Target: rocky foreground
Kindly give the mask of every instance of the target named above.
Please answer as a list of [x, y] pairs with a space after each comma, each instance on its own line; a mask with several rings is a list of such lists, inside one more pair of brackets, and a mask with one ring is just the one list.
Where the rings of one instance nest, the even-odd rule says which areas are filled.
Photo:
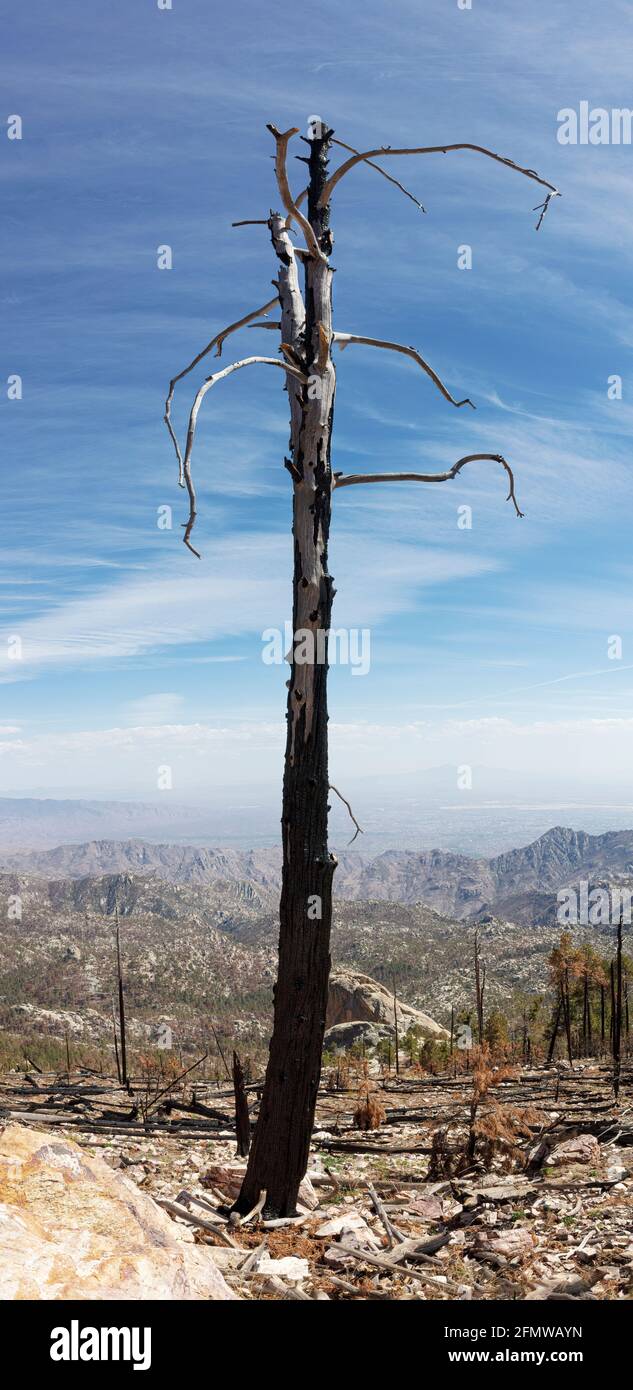
[[[228, 1089], [177, 1084], [163, 1097], [135, 1085], [131, 1096], [108, 1080], [76, 1074], [69, 1078], [4, 1076], [0, 1092], [0, 1292], [4, 1297], [93, 1298], [126, 1297], [369, 1300], [626, 1300], [633, 1296], [633, 1131], [628, 1120], [633, 1072], [627, 1068], [619, 1109], [614, 1106], [607, 1068], [589, 1062], [569, 1068], [518, 1070], [493, 1076], [478, 1105], [475, 1157], [467, 1158], [474, 1092], [472, 1076], [411, 1073], [381, 1080], [364, 1072], [324, 1077], [309, 1170], [296, 1219], [265, 1221], [260, 1206], [241, 1222], [230, 1213], [245, 1163], [235, 1157], [232, 1097]], [[248, 1089], [253, 1117], [257, 1106], [257, 1087]]]

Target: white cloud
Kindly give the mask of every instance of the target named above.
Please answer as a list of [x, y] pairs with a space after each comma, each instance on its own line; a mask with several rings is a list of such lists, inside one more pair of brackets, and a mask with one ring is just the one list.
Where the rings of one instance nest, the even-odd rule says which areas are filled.
[[181, 710], [185, 702], [182, 695], [172, 692], [156, 692], [128, 702], [123, 709], [133, 723], [144, 725], [151, 725], [155, 723], [167, 723]]
[[[194, 570], [188, 559], [180, 563], [171, 555], [160, 573], [128, 580], [84, 598], [70, 600], [44, 615], [13, 626], [23, 645], [21, 661], [0, 654], [0, 671], [11, 677], [27, 675], [39, 667], [64, 667], [106, 662], [230, 636], [254, 635], [258, 644], [261, 631], [270, 626], [282, 626], [289, 608], [291, 549], [290, 541], [274, 535], [248, 535], [208, 543], [209, 554]], [[361, 627], [379, 623], [393, 614], [413, 607], [422, 589], [493, 571], [499, 567], [496, 559], [401, 544], [368, 540], [341, 532], [332, 548], [338, 585], [336, 624]], [[369, 563], [378, 580], [369, 585], [366, 579]]]

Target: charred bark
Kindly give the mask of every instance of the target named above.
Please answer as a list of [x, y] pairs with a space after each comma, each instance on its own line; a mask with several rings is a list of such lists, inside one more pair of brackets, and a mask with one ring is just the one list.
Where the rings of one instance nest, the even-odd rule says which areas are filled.
[[615, 1099], [617, 1104], [619, 1096], [621, 1077], [621, 1044], [622, 1022], [623, 981], [622, 960], [622, 945], [623, 923], [621, 912], [617, 932], [617, 946], [615, 966], [613, 971], [614, 983], [614, 1011], [613, 1034], [613, 1086]]
[[122, 1085], [129, 1089], [129, 1081], [127, 1067], [127, 1055], [124, 988], [122, 970], [120, 942], [120, 929], [118, 907], [116, 913], [116, 944], [119, 1012], [121, 1054], [120, 1059], [120, 1077]]
[[294, 379], [288, 385], [291, 401], [290, 473], [293, 480], [293, 644], [287, 704], [287, 731], [283, 791], [282, 826], [283, 859], [278, 974], [274, 994], [274, 1025], [261, 1104], [245, 1179], [236, 1206], [238, 1213], [250, 1210], [266, 1190], [265, 1214], [278, 1217], [295, 1214], [298, 1188], [307, 1166], [321, 1066], [329, 977], [333, 874], [337, 860], [328, 851], [327, 643], [334, 591], [327, 561], [332, 485], [330, 449], [336, 373], [331, 358], [332, 312], [332, 272], [327, 258], [331, 249], [328, 208], [317, 206], [326, 181], [330, 131], [309, 140], [308, 218], [322, 255], [305, 256], [305, 326], [299, 324], [300, 308], [293, 280], [294, 253], [280, 218], [270, 226], [282, 269], [279, 284], [286, 341], [302, 359], [308, 382], [299, 387]]
[[245, 1086], [244, 1073], [238, 1053], [234, 1049], [232, 1063], [232, 1073], [235, 1102], [235, 1119], [237, 1152], [239, 1156], [244, 1157], [248, 1155], [250, 1147], [250, 1118]]
[[561, 1014], [563, 1007], [563, 991], [561, 982], [559, 989], [559, 997], [551, 1034], [547, 1057], [547, 1066], [552, 1063], [559, 1027]]
[[395, 1047], [395, 1061], [396, 1075], [399, 1076], [400, 1069], [399, 1060], [399, 1032], [397, 1006], [397, 988], [395, 974], [393, 980], [394, 1017]]
[[478, 1036], [479, 1045], [482, 1046], [484, 1041], [484, 1000], [485, 978], [485, 965], [482, 970], [479, 934], [475, 931], [474, 952], [475, 982], [476, 996], [476, 1005]]
[[571, 1028], [571, 1006], [569, 984], [569, 971], [566, 967], [564, 974], [562, 989], [563, 1013], [568, 1057], [570, 1068], [573, 1068], [573, 1052]]

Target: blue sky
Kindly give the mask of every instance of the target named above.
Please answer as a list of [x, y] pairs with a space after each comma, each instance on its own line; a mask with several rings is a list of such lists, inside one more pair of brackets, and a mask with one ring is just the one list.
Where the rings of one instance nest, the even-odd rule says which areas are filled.
[[[527, 7], [475, 0], [469, 12], [446, 0], [314, 1], [307, 13], [277, 2], [177, 0], [165, 11], [152, 0], [34, 2], [6, 20], [5, 113], [22, 115], [23, 139], [0, 142], [5, 191], [3, 377], [22, 376], [23, 399], [2, 399], [3, 449], [0, 682], [0, 775], [4, 790], [156, 797], [156, 767], [169, 763], [179, 799], [203, 795], [212, 783], [277, 785], [282, 744], [285, 668], [263, 664], [261, 632], [289, 617], [290, 483], [282, 465], [288, 430], [281, 374], [253, 369], [220, 384], [202, 406], [196, 457], [199, 562], [180, 543], [185, 507], [162, 417], [167, 382], [217, 330], [266, 300], [276, 268], [265, 228], [229, 225], [277, 206], [267, 122], [302, 127], [317, 112], [356, 148], [470, 140], [535, 168], [563, 191], [536, 235], [537, 186], [474, 153], [390, 161], [389, 168], [425, 203], [426, 216], [371, 170], [359, 167], [340, 184], [333, 202], [336, 328], [416, 345], [457, 394], [474, 398], [478, 412], [451, 408], [409, 360], [357, 346], [339, 355], [333, 466], [344, 471], [442, 470], [467, 451], [501, 451], [513, 462], [524, 520], [516, 520], [495, 465], [475, 465], [446, 487], [354, 487], [336, 496], [331, 551], [337, 624], [371, 630], [371, 669], [363, 679], [340, 666], [331, 678], [332, 779], [463, 763], [624, 784], [631, 764], [633, 718], [631, 374], [632, 147], [559, 145], [556, 113], [583, 100], [607, 108], [628, 106], [633, 23], [631, 4], [535, 0]], [[277, 351], [273, 334], [248, 329], [225, 344], [224, 358]], [[180, 386], [173, 415], [181, 431], [204, 366]], [[173, 247], [173, 270], [157, 269], [157, 246]], [[157, 529], [157, 507], [173, 506], [173, 530]], [[457, 247], [472, 245], [473, 270], [457, 269]], [[472, 505], [472, 530], [457, 528], [457, 508]], [[607, 381], [622, 376], [623, 400], [608, 400]], [[23, 642], [20, 662], [4, 656], [15, 635]], [[622, 659], [609, 660], [607, 642], [622, 637]], [[303, 167], [289, 162], [296, 189]]]

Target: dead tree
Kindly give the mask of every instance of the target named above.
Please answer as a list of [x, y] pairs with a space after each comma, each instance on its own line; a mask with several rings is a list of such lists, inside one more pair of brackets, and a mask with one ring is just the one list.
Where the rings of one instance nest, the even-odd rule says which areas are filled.
[[481, 951], [479, 934], [476, 930], [474, 941], [474, 960], [478, 1038], [480, 1046], [484, 1043], [484, 997], [486, 974], [486, 968], [481, 959]]
[[235, 1103], [235, 1119], [237, 1150], [239, 1156], [244, 1157], [248, 1155], [250, 1147], [250, 1120], [248, 1104], [245, 1087], [244, 1073], [239, 1056], [234, 1049], [232, 1063], [232, 1073]]
[[122, 1084], [122, 1079], [117, 1035], [115, 1014], [114, 1009], [114, 1004], [112, 1001], [112, 1015], [113, 1037], [114, 1048], [117, 1076], [119, 1084]]
[[563, 980], [561, 984], [563, 1013], [567, 1046], [568, 1057], [570, 1068], [573, 1068], [573, 1050], [571, 1028], [571, 1004], [569, 982], [569, 969], [565, 968]]
[[616, 1008], [615, 968], [613, 959], [610, 964], [609, 979], [610, 977], [610, 1022], [609, 1035], [611, 1050], [613, 1055]]
[[124, 989], [121, 960], [119, 915], [117, 907], [115, 915], [116, 925], [116, 943], [117, 965], [119, 1012], [121, 1056], [120, 1061], [121, 1083], [127, 1088], [129, 1084], [127, 1065], [126, 1031], [125, 1016]]
[[622, 1024], [623, 985], [622, 952], [623, 915], [620, 911], [617, 933], [617, 944], [616, 957], [612, 975], [613, 1001], [614, 1005], [613, 1016], [612, 1044], [613, 1054], [613, 1087], [616, 1104], [619, 1098], [621, 1074], [621, 1046]]
[[[275, 175], [282, 208], [266, 217], [245, 220], [268, 228], [278, 265], [274, 296], [220, 331], [170, 383], [164, 418], [178, 457], [180, 483], [188, 491], [189, 513], [184, 529], [184, 544], [197, 555], [190, 539], [196, 518], [196, 494], [192, 474], [192, 453], [199, 409], [208, 391], [237, 371], [260, 363], [283, 370], [289, 400], [290, 442], [285, 464], [292, 482], [294, 554], [293, 583], [293, 639], [290, 651], [282, 817], [283, 858], [278, 971], [274, 1000], [274, 1023], [261, 1106], [237, 1211], [251, 1210], [265, 1188], [267, 1215], [282, 1216], [294, 1213], [299, 1183], [306, 1170], [320, 1074], [329, 975], [333, 877], [337, 859], [328, 849], [328, 838], [327, 643], [335, 588], [328, 570], [328, 544], [333, 494], [354, 486], [390, 482], [438, 483], [453, 480], [471, 463], [488, 460], [503, 468], [509, 484], [508, 499], [520, 517], [512, 468], [500, 453], [472, 453], [464, 456], [442, 473], [377, 473], [344, 475], [331, 469], [331, 443], [336, 376], [332, 348], [356, 345], [403, 354], [411, 359], [455, 408], [472, 406], [470, 399], [456, 399], [416, 349], [377, 337], [338, 331], [333, 324], [330, 206], [337, 185], [357, 164], [364, 163], [421, 206], [382, 165], [382, 158], [473, 151], [525, 176], [546, 190], [537, 224], [539, 228], [557, 189], [535, 173], [486, 148], [471, 143], [358, 152], [339, 140], [318, 118], [310, 118], [306, 143], [307, 187], [295, 196], [287, 172], [287, 147], [299, 128], [281, 132], [273, 125], [267, 126], [275, 142]], [[219, 357], [225, 338], [243, 327], [280, 329], [279, 356], [253, 355], [242, 357], [206, 378], [194, 397], [183, 451], [170, 417], [175, 385], [214, 349]], [[333, 146], [349, 153], [333, 174], [327, 166]], [[275, 308], [280, 316], [272, 322], [261, 322]], [[292, 235], [297, 232], [303, 244], [295, 246]]]
[[557, 1007], [552, 1029], [547, 1057], [547, 1066], [551, 1065], [553, 1058], [558, 1032], [562, 1008], [562, 989], [559, 992]]

